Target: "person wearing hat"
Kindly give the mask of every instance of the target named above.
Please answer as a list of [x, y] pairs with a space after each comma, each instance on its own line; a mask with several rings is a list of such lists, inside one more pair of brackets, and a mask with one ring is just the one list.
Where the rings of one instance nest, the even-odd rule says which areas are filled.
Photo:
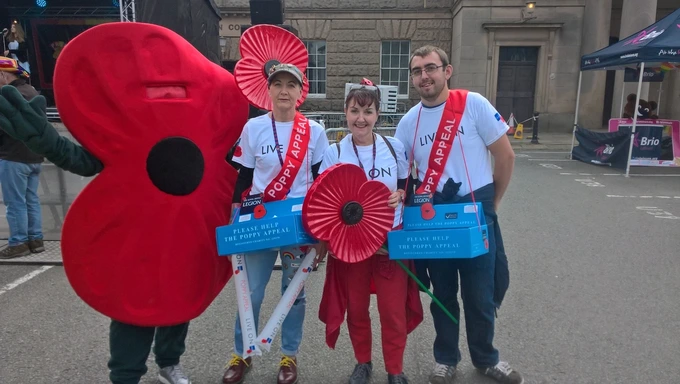
[[[10, 259], [44, 251], [40, 200], [38, 196], [39, 177], [41, 170], [41, 164], [44, 159], [42, 155], [34, 153], [23, 143], [6, 134], [0, 127], [0, 182], [10, 233], [7, 247], [0, 252], [0, 259]], [[0, 60], [0, 87], [8, 85], [16, 88], [25, 100], [31, 100], [39, 94], [28, 82], [29, 74], [16, 60], [2, 56]]]
[[[320, 124], [306, 118], [296, 110], [297, 102], [302, 96], [304, 74], [295, 66], [290, 64], [279, 64], [271, 67], [268, 76], [268, 91], [272, 104], [272, 111], [264, 115], [252, 118], [246, 124], [234, 150], [232, 161], [239, 165], [239, 175], [236, 183], [232, 207], [232, 222], [239, 213], [242, 203], [248, 201], [248, 207], [254, 207], [257, 203], [304, 197], [318, 173], [328, 142], [324, 129]], [[282, 384], [292, 384], [297, 382], [297, 355], [302, 338], [306, 299], [303, 288], [290, 310], [281, 327], [281, 351], [283, 356], [280, 362], [277, 383]], [[253, 312], [257, 329], [261, 304], [277, 258], [278, 251], [267, 251], [247, 255], [247, 272], [250, 288]], [[252, 364], [252, 357], [244, 358], [243, 339], [239, 316], [236, 317], [234, 352], [223, 376], [223, 384], [242, 383]], [[285, 291], [305, 255], [305, 247], [294, 247], [281, 250], [282, 270], [281, 293]], [[322, 258], [324, 253], [321, 245], [317, 245], [317, 254]]]

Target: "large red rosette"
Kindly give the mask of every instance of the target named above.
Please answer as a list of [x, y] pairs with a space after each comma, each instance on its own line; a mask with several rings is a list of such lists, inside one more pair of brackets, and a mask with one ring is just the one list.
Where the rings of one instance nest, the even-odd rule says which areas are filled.
[[395, 209], [388, 207], [389, 189], [379, 181], [368, 180], [363, 170], [358, 166], [351, 164], [336, 164], [328, 169], [318, 177], [310, 188], [304, 201], [302, 213], [305, 230], [316, 239], [328, 242], [331, 253], [339, 260], [350, 263], [360, 262], [374, 255], [387, 238], [387, 234], [393, 227]]
[[302, 95], [297, 104], [297, 108], [304, 102], [309, 90], [309, 82], [304, 74], [308, 64], [308, 53], [304, 44], [297, 36], [283, 28], [277, 26], [264, 24], [250, 27], [242, 35], [239, 42], [239, 50], [242, 58], [236, 64], [234, 71], [237, 84], [248, 100], [257, 107], [268, 111], [272, 109], [272, 104], [268, 92], [268, 86], [267, 82], [269, 70], [273, 65], [282, 63], [295, 65], [303, 74], [303, 84]]
[[75, 138], [91, 153], [103, 162], [104, 168], [76, 198], [66, 217], [62, 235], [62, 249], [65, 272], [74, 290], [88, 305], [107, 316], [126, 323], [143, 326], [160, 326], [182, 323], [199, 316], [222, 290], [232, 273], [229, 259], [216, 256], [215, 228], [229, 222], [229, 207], [237, 173], [224, 159], [239, 136], [248, 116], [248, 103], [239, 91], [231, 74], [208, 60], [182, 37], [163, 27], [141, 23], [108, 23], [88, 29], [66, 45], [57, 62], [54, 85], [56, 102], [63, 121]]

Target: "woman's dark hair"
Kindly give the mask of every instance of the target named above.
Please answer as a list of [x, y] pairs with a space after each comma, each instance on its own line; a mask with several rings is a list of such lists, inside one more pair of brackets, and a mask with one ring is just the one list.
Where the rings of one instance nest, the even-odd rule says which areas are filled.
[[373, 86], [369, 87], [361, 86], [363, 87], [351, 89], [346, 98], [345, 105], [347, 108], [352, 100], [358, 105], [362, 107], [369, 106], [375, 104], [376, 111], [380, 111], [380, 96], [378, 88]]

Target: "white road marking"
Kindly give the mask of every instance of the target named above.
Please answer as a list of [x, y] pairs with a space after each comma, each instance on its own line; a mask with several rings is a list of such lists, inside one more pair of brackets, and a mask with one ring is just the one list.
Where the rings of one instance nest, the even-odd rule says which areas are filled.
[[618, 198], [642, 198], [647, 199], [651, 198], [666, 199], [680, 199], [680, 196], [635, 196], [615, 195], [606, 195], [607, 197]]
[[663, 210], [656, 207], [639, 206], [635, 209], [641, 210], [657, 218], [676, 220], [680, 220], [680, 217], [676, 216], [669, 212]]
[[547, 161], [554, 162], [570, 162], [575, 160], [565, 159], [538, 159], [530, 158], [527, 160], [532, 161], [542, 161], [549, 162]]
[[545, 163], [541, 163], [540, 165], [546, 168], [553, 169], [561, 169], [563, 168], [554, 164]]
[[589, 178], [582, 178], [580, 179], [576, 179], [574, 180], [581, 183], [584, 185], [591, 187], [604, 187], [606, 186], [598, 182], [593, 179]]
[[[680, 174], [631, 174], [628, 176], [639, 177], [680, 177]], [[564, 172], [559, 175], [592, 175], [592, 174], [568, 172]], [[603, 173], [605, 174], [594, 174], [597, 176], [626, 176], [623, 174]], [[562, 161], [560, 160], [549, 160], [552, 161]], [[528, 160], [534, 160], [533, 158]], [[540, 160], [539, 158], [535, 160]]]
[[[630, 174], [630, 176], [643, 177], [680, 177], [680, 174]], [[620, 174], [623, 175], [625, 174]]]
[[526, 158], [531, 157], [527, 154], [515, 154], [515, 157], [518, 158]]
[[33, 271], [26, 275], [6, 285], [0, 289], [0, 295], [1, 295], [32, 279], [36, 276], [54, 267], [52, 266], [45, 266]]

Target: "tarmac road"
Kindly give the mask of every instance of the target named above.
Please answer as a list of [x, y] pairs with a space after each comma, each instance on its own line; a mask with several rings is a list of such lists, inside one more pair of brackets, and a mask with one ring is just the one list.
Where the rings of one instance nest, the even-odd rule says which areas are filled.
[[[567, 153], [537, 152], [518, 152], [516, 171], [499, 213], [511, 267], [511, 287], [498, 314], [495, 344], [504, 359], [524, 374], [527, 383], [635, 383], [676, 384], [680, 375], [680, 307], [680, 172], [633, 168], [633, 178], [621, 177], [622, 172], [567, 160]], [[66, 280], [62, 267], [0, 265], [0, 384], [43, 383], [107, 383], [108, 319], [93, 311], [76, 296]], [[194, 383], [218, 383], [231, 350], [236, 307], [234, 288], [231, 281], [210, 308], [192, 323], [182, 363]], [[324, 272], [323, 266], [309, 280], [304, 340], [299, 357], [300, 383], [346, 383], [355, 363], [344, 325], [336, 350], [330, 350], [324, 343], [323, 324], [316, 319]], [[424, 293], [422, 297], [427, 319], [409, 337], [404, 370], [413, 383], [426, 383], [432, 364], [433, 325], [428, 311], [430, 300]], [[256, 360], [246, 383], [276, 383], [278, 339], [271, 352]], [[458, 383], [476, 384], [493, 383], [474, 372], [461, 331], [462, 362], [459, 367]], [[374, 332], [374, 383], [386, 383], [375, 303], [373, 298]], [[274, 271], [265, 301], [262, 324], [278, 301], [280, 271]], [[150, 370], [141, 383], [157, 383], [152, 355], [149, 360]]]

